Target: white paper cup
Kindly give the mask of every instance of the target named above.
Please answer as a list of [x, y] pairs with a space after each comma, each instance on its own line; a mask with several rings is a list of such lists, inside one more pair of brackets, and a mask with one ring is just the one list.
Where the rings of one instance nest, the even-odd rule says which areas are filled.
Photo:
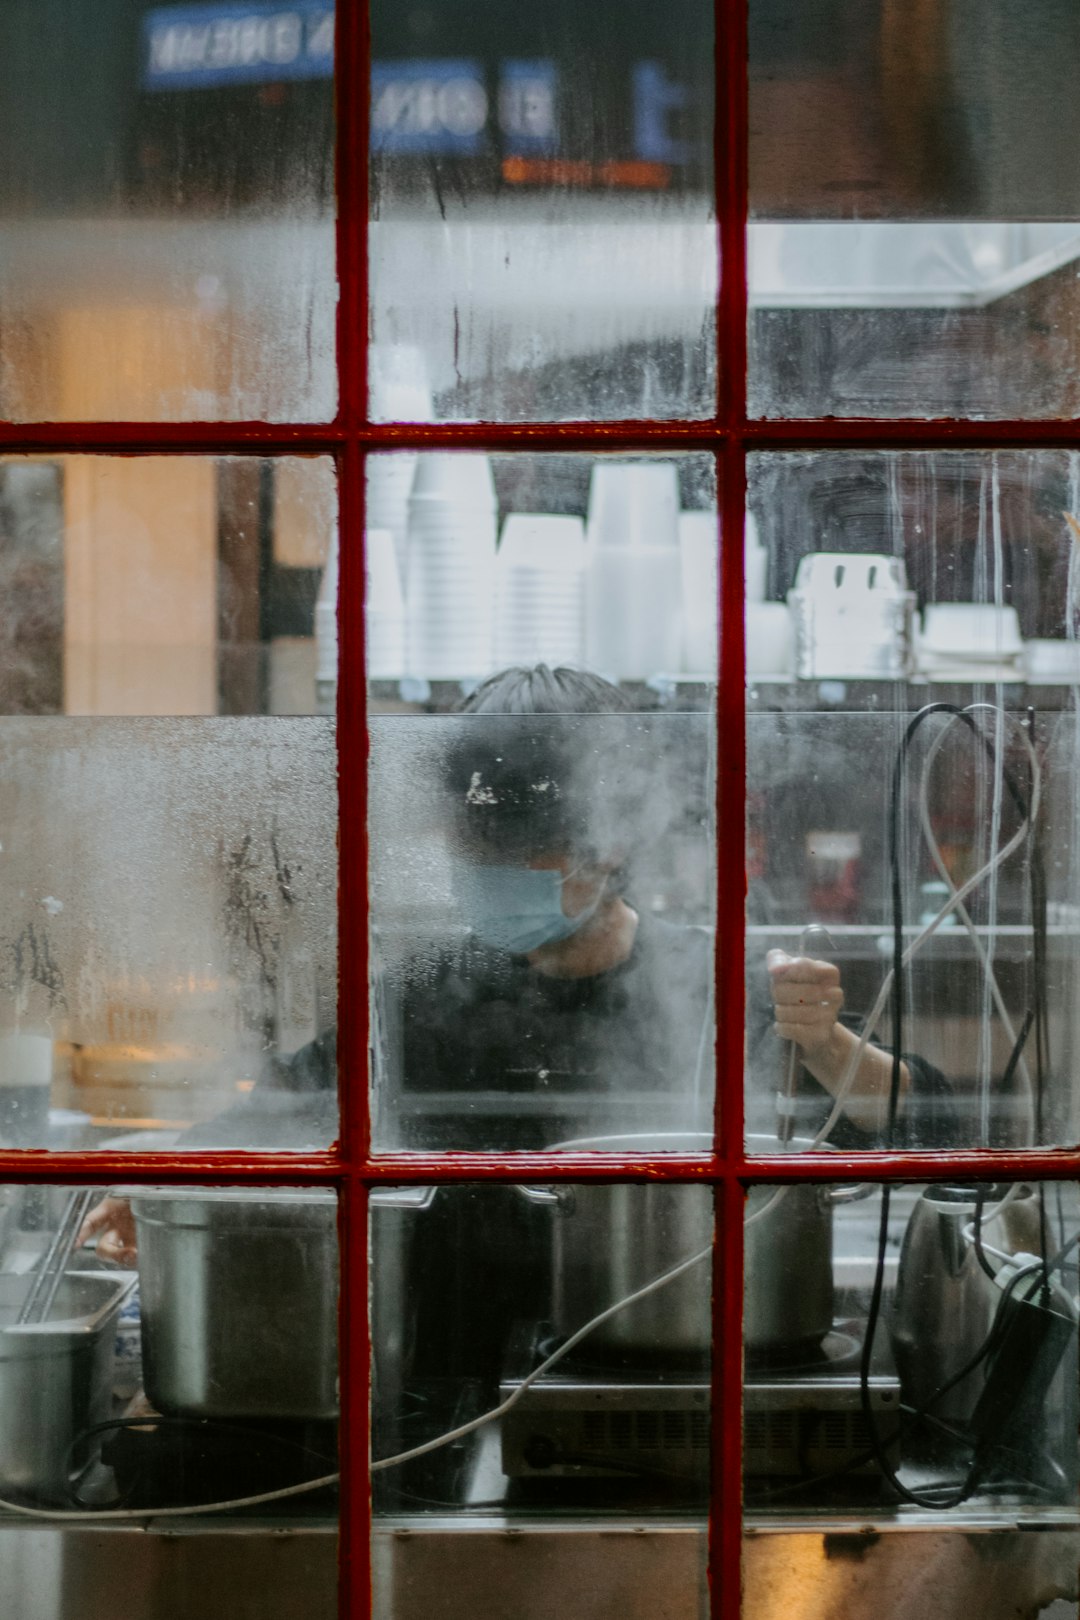
[[411, 499], [435, 496], [465, 505], [494, 510], [496, 502], [490, 459], [487, 455], [473, 452], [428, 452], [417, 455]]
[[592, 468], [588, 513], [589, 545], [636, 548], [678, 547], [679, 494], [677, 468], [671, 461], [639, 462], [599, 461]]
[[53, 1043], [51, 1035], [11, 1033], [0, 1037], [0, 1142], [17, 1147], [43, 1147], [46, 1141], [52, 1081]]

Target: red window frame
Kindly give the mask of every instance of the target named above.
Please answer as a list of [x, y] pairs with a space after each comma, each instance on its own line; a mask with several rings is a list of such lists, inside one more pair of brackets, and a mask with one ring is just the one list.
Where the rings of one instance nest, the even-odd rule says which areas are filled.
[[[746, 1188], [754, 1183], [823, 1178], [823, 1156], [746, 1158], [743, 1131], [743, 1017], [745, 740], [742, 546], [721, 548], [721, 641], [716, 720], [723, 740], [717, 783], [717, 1099], [715, 1151], [708, 1158], [636, 1158], [475, 1154], [371, 1156], [368, 1112], [366, 728], [363, 627], [364, 455], [374, 450], [453, 448], [544, 451], [709, 451], [718, 461], [723, 532], [740, 536], [744, 524], [746, 456], [749, 452], [803, 449], [1080, 448], [1080, 419], [1042, 421], [934, 419], [752, 419], [747, 414], [747, 331], [748, 103], [747, 0], [714, 0], [716, 32], [715, 202], [722, 273], [716, 315], [719, 379], [715, 414], [696, 420], [499, 424], [374, 424], [367, 416], [366, 339], [368, 324], [367, 220], [370, 35], [367, 0], [337, 0], [336, 74], [339, 304], [337, 316], [338, 414], [332, 423], [202, 422], [0, 423], [0, 453], [333, 455], [338, 473], [341, 543], [338, 732], [340, 808], [339, 935], [339, 1054], [341, 1133], [337, 1147], [324, 1153], [288, 1155], [234, 1152], [122, 1154], [0, 1151], [0, 1182], [308, 1185], [336, 1189], [340, 1199], [342, 1364], [340, 1615], [355, 1620], [371, 1614], [367, 1200], [371, 1187], [388, 1182], [508, 1181], [541, 1172], [546, 1180], [667, 1180], [711, 1184], [716, 1195], [717, 1237], [714, 1268], [713, 1475], [709, 1549], [711, 1613], [736, 1620], [741, 1599], [742, 1214]], [[988, 1151], [829, 1154], [827, 1180], [940, 1181], [962, 1177], [1080, 1179], [1080, 1148], [1018, 1152]]]

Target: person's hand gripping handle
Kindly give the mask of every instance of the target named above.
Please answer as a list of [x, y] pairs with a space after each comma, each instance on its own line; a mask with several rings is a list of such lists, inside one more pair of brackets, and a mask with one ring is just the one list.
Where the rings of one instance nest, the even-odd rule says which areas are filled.
[[[794, 1128], [797, 1081], [801, 1058], [801, 1050], [798, 1043], [793, 1040], [789, 1043], [784, 1088], [776, 1094], [776, 1132], [779, 1142], [785, 1146], [790, 1142]], [[801, 958], [809, 958], [834, 950], [834, 945], [828, 930], [820, 924], [811, 924], [802, 930], [799, 943], [799, 954]]]

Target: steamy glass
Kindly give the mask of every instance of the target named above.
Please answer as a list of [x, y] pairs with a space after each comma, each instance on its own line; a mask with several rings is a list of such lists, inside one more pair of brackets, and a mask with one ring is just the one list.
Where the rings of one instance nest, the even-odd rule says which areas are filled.
[[[453, 1558], [455, 1590], [479, 1612], [493, 1612], [487, 1598], [510, 1574], [501, 1563], [505, 1515], [565, 1523], [583, 1549], [569, 1558], [563, 1544], [545, 1573], [549, 1598], [605, 1552], [574, 1523], [587, 1513], [624, 1528], [641, 1514], [669, 1513], [684, 1531], [670, 1561], [653, 1557], [638, 1571], [646, 1593], [666, 1578], [679, 1594], [679, 1614], [703, 1613], [705, 1536], [699, 1517], [707, 1500], [710, 1465], [709, 1401], [713, 1203], [711, 1188], [681, 1184], [492, 1186], [463, 1183], [433, 1187], [379, 1187], [370, 1197], [374, 1550], [388, 1617], [413, 1616], [421, 1596], [448, 1578], [447, 1559]], [[457, 1529], [498, 1516], [499, 1535], [406, 1538], [433, 1514], [452, 1515]]]
[[332, 418], [336, 407], [334, 218], [333, 6], [303, 0], [289, 7], [212, 5], [148, 7], [134, 0], [105, 0], [89, 8], [78, 0], [17, 0], [7, 8], [0, 94], [0, 208], [5, 249], [0, 274], [0, 416], [16, 420], [303, 420]]
[[712, 7], [704, 0], [678, 0], [659, 11], [641, 4], [575, 6], [564, 0], [518, 9], [443, 0], [413, 12], [378, 0], [372, 6], [371, 157], [372, 413], [376, 420], [502, 421], [704, 416], [712, 413], [716, 396], [715, 312], [717, 249], [712, 169], [714, 87]]
[[0, 459], [0, 514], [5, 607], [0, 660], [0, 1143], [17, 1147], [322, 1147], [337, 1134], [334, 1046], [336, 983], [337, 786], [332, 696], [336, 671], [336, 493], [329, 459], [61, 457]]
[[580, 1140], [618, 1152], [709, 1151], [714, 1093], [713, 973], [714, 927], [712, 719], [708, 713], [625, 713], [601, 714], [380, 716], [371, 720], [370, 800], [373, 972], [373, 1131], [378, 1150], [544, 1150]]
[[[1077, 1445], [1077, 1246], [1080, 1242], [1080, 1202], [1073, 1182], [1003, 1183], [757, 1187], [749, 1192], [745, 1221], [744, 1380], [744, 1501], [752, 1522], [776, 1524], [777, 1519], [824, 1514], [839, 1530], [870, 1515], [899, 1514], [907, 1527], [1057, 1528], [1074, 1566], [1062, 1582], [1061, 1547], [1050, 1544], [1053, 1596], [1074, 1597], [1080, 1457]], [[960, 1584], [974, 1577], [960, 1536], [944, 1566]], [[1020, 1591], [1037, 1576], [1022, 1552], [1012, 1566], [1004, 1549], [995, 1549]]]
[[[1073, 453], [1011, 451], [890, 454], [795, 454], [752, 458], [748, 501], [761, 564], [756, 600], [747, 601], [748, 701], [747, 1119], [754, 1152], [796, 1146], [962, 1148], [1073, 1144], [1080, 1138], [1074, 1071], [1080, 1036], [1077, 969], [1080, 946], [1077, 685], [1079, 459]], [[894, 1000], [896, 953], [902, 958], [900, 1014]]]
[[1080, 16], [1068, 0], [1052, 0], [1036, 12], [996, 0], [952, 0], [916, 8], [902, 0], [750, 0], [749, 412], [761, 416], [1036, 418], [1075, 416], [1080, 408], [1080, 352], [1076, 344], [1080, 248], [1080, 184], [1072, 157], [1080, 127], [1072, 80], [1080, 44]]
[[[105, 1513], [113, 1579], [130, 1575], [131, 1541], [189, 1525], [209, 1509], [221, 1539], [265, 1525], [295, 1526], [298, 1514], [320, 1536], [274, 1572], [281, 1591], [303, 1576], [307, 1601], [332, 1603], [336, 1580], [338, 1368], [337, 1335], [339, 1278], [336, 1195], [329, 1189], [132, 1187], [106, 1197], [101, 1187], [25, 1185], [0, 1186], [0, 1497], [4, 1511], [8, 1589], [20, 1598], [21, 1561], [14, 1552], [14, 1528], [48, 1530], [51, 1542], [70, 1513]], [[182, 1559], [170, 1568], [168, 1594], [185, 1608], [200, 1606], [192, 1569]], [[243, 1572], [228, 1566], [237, 1553], [223, 1546], [218, 1578], [233, 1585]], [[50, 1554], [37, 1567], [41, 1591], [53, 1590]], [[38, 1614], [37, 1598], [26, 1594], [19, 1613]], [[93, 1556], [81, 1566], [80, 1581], [95, 1580]], [[262, 1594], [262, 1613], [277, 1614], [276, 1600]], [[116, 1534], [126, 1520], [138, 1537]]]

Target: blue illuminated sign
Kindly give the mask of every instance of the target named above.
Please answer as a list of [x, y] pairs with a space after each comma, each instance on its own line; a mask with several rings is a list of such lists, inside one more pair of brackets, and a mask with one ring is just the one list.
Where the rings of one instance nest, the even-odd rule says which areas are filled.
[[371, 88], [371, 143], [373, 151], [402, 154], [451, 153], [468, 156], [482, 154], [488, 147], [489, 98], [482, 66], [475, 60], [442, 58], [428, 60], [414, 59], [372, 64]]
[[552, 155], [556, 149], [557, 126], [557, 69], [551, 60], [507, 60], [500, 65], [499, 120], [503, 151], [509, 155]]
[[[559, 149], [559, 70], [550, 59], [506, 59], [489, 75], [481, 61], [469, 58], [376, 60], [371, 69], [371, 144], [374, 152], [388, 154], [530, 157], [556, 157]], [[220, 0], [216, 3], [173, 5], [152, 9], [143, 20], [142, 84], [146, 90], [166, 91], [332, 77], [334, 65], [334, 4], [329, 0]], [[633, 151], [637, 158], [676, 166], [692, 161], [692, 148], [678, 131], [691, 99], [686, 85], [670, 78], [662, 63], [646, 60], [632, 69]]]
[[143, 86], [150, 90], [170, 90], [289, 79], [329, 77], [333, 73], [334, 7], [323, 0], [292, 0], [292, 4], [269, 4], [255, 3], [175, 6], [152, 10], [143, 20], [144, 53]]

